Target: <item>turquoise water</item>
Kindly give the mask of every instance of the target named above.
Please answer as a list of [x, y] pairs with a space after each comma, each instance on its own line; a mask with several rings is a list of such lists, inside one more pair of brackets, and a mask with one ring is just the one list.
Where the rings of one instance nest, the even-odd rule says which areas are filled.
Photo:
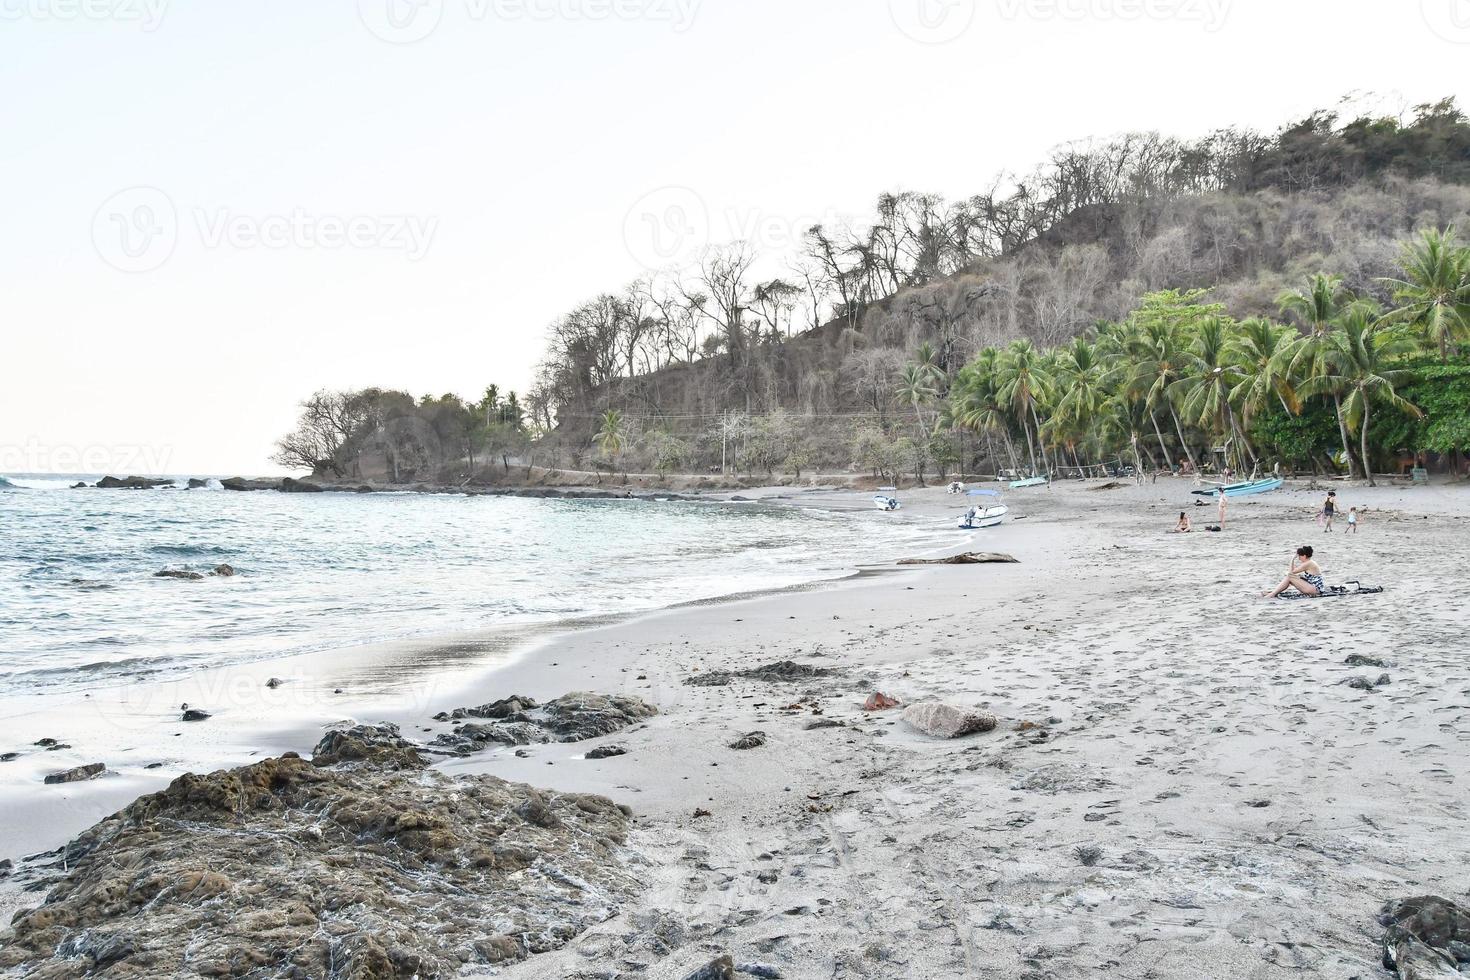
[[[0, 489], [0, 688], [11, 694], [86, 688], [316, 650], [601, 614], [629, 613], [753, 590], [778, 588], [843, 576], [865, 561], [889, 559], [915, 544], [920, 532], [900, 519], [874, 512], [834, 514], [762, 506], [409, 495], [292, 495], [204, 490], [103, 491], [66, 489], [76, 479], [7, 477]], [[238, 576], [182, 582], [154, 575], [165, 568], [206, 573], [223, 562], [236, 567]]]

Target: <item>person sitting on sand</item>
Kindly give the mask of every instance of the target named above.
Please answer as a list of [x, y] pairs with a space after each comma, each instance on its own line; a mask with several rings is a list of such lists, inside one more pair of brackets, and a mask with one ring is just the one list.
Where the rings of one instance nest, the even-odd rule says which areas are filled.
[[1181, 512], [1179, 516], [1179, 520], [1173, 533], [1190, 533], [1192, 530], [1192, 524], [1186, 512]]
[[1314, 549], [1310, 546], [1303, 546], [1298, 549], [1290, 567], [1290, 572], [1284, 581], [1274, 590], [1263, 593], [1263, 597], [1275, 599], [1293, 588], [1306, 596], [1320, 596], [1325, 593], [1326, 587], [1320, 568], [1314, 560]]

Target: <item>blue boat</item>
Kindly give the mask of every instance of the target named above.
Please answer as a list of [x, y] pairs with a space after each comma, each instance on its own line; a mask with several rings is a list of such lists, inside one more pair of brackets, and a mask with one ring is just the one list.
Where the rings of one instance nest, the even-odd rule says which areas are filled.
[[1284, 486], [1284, 480], [1280, 478], [1267, 479], [1193, 491], [1195, 495], [1206, 497], [1215, 497], [1223, 490], [1225, 497], [1237, 497], [1253, 495], [1270, 492], [1280, 489]]
[[1022, 489], [1040, 486], [1049, 485], [1050, 481], [1049, 477], [1036, 477], [1010, 483], [1010, 489]]

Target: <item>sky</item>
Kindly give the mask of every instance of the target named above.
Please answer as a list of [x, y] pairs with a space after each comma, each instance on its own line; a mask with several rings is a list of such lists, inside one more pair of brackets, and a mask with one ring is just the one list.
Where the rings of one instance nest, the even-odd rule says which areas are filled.
[[866, 216], [880, 191], [921, 190], [960, 198], [988, 188], [997, 172], [1029, 169], [1058, 143], [1140, 129], [1190, 137], [1233, 123], [1269, 129], [1359, 92], [1388, 114], [1453, 94], [1470, 106], [1470, 0], [744, 0], [0, 0], [0, 365], [0, 472], [277, 473], [271, 450], [313, 390], [374, 385], [475, 397], [488, 384], [524, 389], [557, 314], [709, 243], [744, 237], [777, 254], [817, 221]]

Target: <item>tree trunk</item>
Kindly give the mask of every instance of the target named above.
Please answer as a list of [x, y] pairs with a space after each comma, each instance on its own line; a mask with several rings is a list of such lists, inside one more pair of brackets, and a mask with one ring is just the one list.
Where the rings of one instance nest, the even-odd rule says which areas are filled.
[[1170, 401], [1169, 406], [1170, 412], [1177, 434], [1186, 457], [1196, 474], [1200, 473], [1200, 467], [1190, 446], [1185, 438], [1180, 420], [1174, 407]]
[[1334, 392], [1332, 397], [1337, 417], [1340, 435], [1349, 470], [1349, 478], [1356, 477], [1354, 456], [1350, 441], [1339, 394]]
[[1173, 469], [1172, 462], [1160, 429], [1158, 423], [1156, 415], [1153, 411], [1149, 411], [1149, 417], [1151, 422], [1160, 446], [1162, 456], [1165, 465], [1172, 473]]
[[1032, 475], [1035, 476], [1038, 469], [1035, 450], [1035, 446], [1033, 440], [1029, 424], [1023, 417], [1023, 430], [1026, 436], [1028, 447], [1028, 451], [1031, 463], [1032, 471]]
[[1371, 458], [1369, 446], [1369, 429], [1371, 408], [1365, 390], [1359, 394], [1363, 399], [1363, 415], [1360, 425], [1360, 433], [1363, 467], [1370, 487], [1376, 486], [1372, 469]]

